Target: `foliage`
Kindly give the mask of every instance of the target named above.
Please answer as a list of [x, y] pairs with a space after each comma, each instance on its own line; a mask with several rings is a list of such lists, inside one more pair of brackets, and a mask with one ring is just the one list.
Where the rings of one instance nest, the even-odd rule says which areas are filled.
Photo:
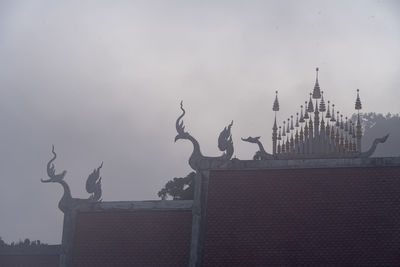
[[13, 242], [9, 243], [11, 244], [7, 244], [0, 236], [0, 247], [4, 247], [21, 248], [36, 247], [47, 246], [47, 244], [41, 243], [40, 240], [31, 240], [27, 238], [23, 240], [25, 241], [19, 240], [17, 243]]
[[[375, 138], [382, 137], [387, 134], [390, 134], [388, 140], [384, 144], [380, 144], [377, 148], [376, 152], [371, 156], [374, 157], [400, 156], [400, 118], [399, 114], [393, 114], [389, 113], [385, 115], [384, 114], [376, 113], [370, 112], [372, 113], [363, 113], [359, 115], [362, 121], [362, 130], [363, 134], [362, 143], [362, 150], [364, 151], [368, 150], [372, 143]], [[352, 122], [357, 122], [357, 115], [355, 113], [351, 118]]]
[[172, 197], [172, 199], [177, 200], [192, 200], [194, 196], [195, 173], [191, 171], [186, 177], [178, 178], [174, 178], [166, 183], [164, 187], [158, 192], [158, 196], [163, 200], [169, 198], [167, 197]]

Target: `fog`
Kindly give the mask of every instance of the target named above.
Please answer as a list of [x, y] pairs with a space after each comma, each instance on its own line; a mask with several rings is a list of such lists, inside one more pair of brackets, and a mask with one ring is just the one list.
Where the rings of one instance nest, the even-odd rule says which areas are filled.
[[60, 243], [63, 215], [57, 206], [63, 192], [59, 183], [40, 184], [40, 178], [46, 178], [46, 165], [51, 156], [51, 145], [54, 144], [58, 157], [55, 163], [57, 171], [67, 170], [66, 182], [70, 185], [73, 197], [88, 198], [84, 184], [89, 173], [103, 161], [102, 175], [103, 201], [157, 199], [157, 191], [171, 178], [184, 176], [190, 172], [187, 162], [192, 150], [191, 142], [181, 141], [174, 143], [176, 118], [180, 115], [179, 103], [183, 99], [187, 114], [184, 118], [186, 129], [199, 140], [204, 155], [219, 155], [217, 140], [220, 131], [233, 119], [232, 132], [236, 157], [249, 160], [258, 147], [241, 141], [240, 137], [261, 136], [266, 149], [271, 151], [272, 106], [275, 90], [279, 91], [280, 110], [277, 117], [280, 122], [297, 111], [315, 84], [315, 66], [320, 68], [319, 81], [326, 100], [335, 103], [338, 110], [349, 116], [354, 112], [354, 101], [359, 87], [364, 112], [400, 113], [400, 49], [400, 6], [398, 1], [256, 1], [10, 1], [0, 1], [0, 236], [7, 242], [25, 238], [36, 239], [49, 243]]

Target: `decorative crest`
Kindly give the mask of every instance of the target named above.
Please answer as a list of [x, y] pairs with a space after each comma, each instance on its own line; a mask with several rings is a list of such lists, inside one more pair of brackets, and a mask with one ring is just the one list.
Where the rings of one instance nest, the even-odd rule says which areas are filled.
[[96, 169], [90, 174], [86, 182], [86, 189], [89, 194], [93, 194], [88, 199], [84, 199], [72, 198], [70, 189], [68, 185], [64, 180], [67, 171], [64, 171], [58, 174], [56, 174], [54, 163], [53, 163], [57, 157], [57, 154], [55, 153], [54, 144], [52, 147], [52, 152], [53, 156], [47, 164], [47, 174], [49, 177], [49, 179], [41, 179], [41, 182], [45, 183], [54, 182], [61, 184], [64, 190], [64, 193], [58, 205], [61, 211], [66, 212], [72, 209], [76, 205], [86, 201], [100, 201], [102, 192], [101, 187], [100, 169], [103, 165], [103, 163]]
[[176, 120], [176, 129], [178, 134], [175, 138], [175, 142], [182, 139], [184, 140], [188, 140], [192, 143], [193, 147], [193, 151], [189, 159], [189, 164], [193, 170], [200, 170], [203, 168], [217, 167], [226, 164], [230, 160], [232, 156], [234, 151], [232, 137], [231, 132], [231, 128], [233, 124], [233, 120], [227, 127], [225, 127], [222, 131], [219, 136], [218, 141], [218, 148], [225, 153], [218, 157], [207, 157], [202, 154], [200, 150], [200, 146], [197, 140], [191, 135], [185, 131], [185, 127], [182, 119], [186, 112], [183, 106], [183, 101], [181, 101], [180, 106], [182, 113]]

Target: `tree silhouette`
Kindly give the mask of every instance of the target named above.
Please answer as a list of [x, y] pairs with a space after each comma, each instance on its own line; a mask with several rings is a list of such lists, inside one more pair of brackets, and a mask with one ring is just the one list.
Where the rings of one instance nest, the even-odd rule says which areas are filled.
[[[376, 150], [372, 157], [381, 157], [400, 156], [400, 118], [399, 114], [393, 114], [389, 113], [385, 115], [378, 113], [366, 113], [360, 114], [362, 121], [363, 130], [362, 149], [363, 151], [368, 150], [375, 138], [381, 137], [389, 133], [390, 135], [388, 139], [385, 143], [379, 145]], [[351, 119], [355, 123], [357, 119], [357, 115], [354, 113]]]
[[31, 241], [31, 240], [27, 238], [23, 241], [21, 240], [16, 243], [14, 242], [9, 243], [11, 244], [7, 244], [0, 236], [0, 248], [3, 247], [22, 248], [37, 247], [48, 246], [48, 244], [41, 243], [40, 240], [35, 240]]
[[158, 196], [163, 200], [169, 198], [167, 197], [172, 197], [172, 199], [177, 200], [192, 200], [194, 196], [194, 187], [195, 179], [194, 180], [195, 174], [196, 173], [192, 172], [185, 177], [181, 178], [174, 178], [166, 183], [166, 185], [158, 192]]

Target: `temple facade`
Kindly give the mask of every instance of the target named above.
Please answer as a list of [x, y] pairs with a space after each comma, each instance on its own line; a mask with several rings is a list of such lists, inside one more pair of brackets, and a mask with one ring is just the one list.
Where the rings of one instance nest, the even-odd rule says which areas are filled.
[[41, 182], [61, 184], [65, 193], [59, 203], [59, 208], [64, 214], [63, 234], [58, 266], [64, 267], [139, 266], [312, 266], [400, 266], [399, 250], [400, 244], [400, 197], [400, 157], [370, 158], [379, 143], [384, 143], [389, 135], [375, 139], [369, 150], [362, 152], [361, 102], [358, 89], [355, 105], [357, 120], [352, 121], [337, 111], [335, 105], [329, 101], [325, 104], [324, 94], [319, 85], [318, 68], [314, 89], [305, 105], [300, 106], [300, 110], [277, 126], [277, 116], [279, 105], [277, 93], [273, 105], [275, 117], [272, 129], [272, 153], [267, 152], [258, 137], [241, 138], [247, 142], [257, 144], [259, 149], [251, 160], [233, 159], [234, 145], [231, 133], [233, 122], [224, 127], [218, 138], [218, 147], [222, 154], [215, 157], [206, 156], [201, 152], [199, 142], [185, 128], [183, 121], [186, 112], [182, 102], [180, 106], [181, 113], [177, 119], [175, 141], [181, 140], [189, 142], [194, 146], [188, 161], [189, 165], [195, 172], [194, 200], [116, 201], [101, 201], [102, 194], [100, 171], [102, 164], [90, 174], [86, 181], [87, 199], [73, 198], [65, 178], [66, 171], [56, 173], [55, 166], [56, 154], [53, 147], [53, 156], [47, 164], [47, 173], [49, 177]]

